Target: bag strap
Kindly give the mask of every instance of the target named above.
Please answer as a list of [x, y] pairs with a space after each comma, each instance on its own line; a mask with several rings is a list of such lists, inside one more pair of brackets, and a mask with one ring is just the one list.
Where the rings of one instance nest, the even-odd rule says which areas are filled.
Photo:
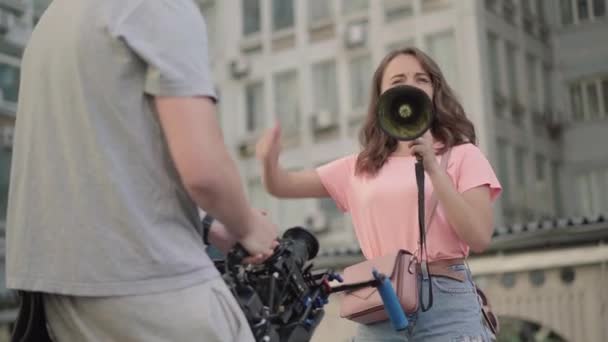
[[[417, 186], [418, 188], [418, 197], [420, 241], [419, 242], [421, 271], [423, 280], [428, 280], [429, 286], [428, 285], [429, 292], [427, 305], [424, 304], [422, 292], [422, 286], [420, 286], [420, 294], [421, 308], [423, 312], [429, 311], [433, 304], [432, 284], [430, 280], [431, 276], [428, 271], [428, 256], [426, 240], [426, 236], [431, 225], [431, 222], [438, 204], [438, 199], [434, 191], [433, 192], [430, 199], [430, 205], [431, 209], [428, 217], [426, 216], [424, 196], [424, 169], [422, 160], [417, 161], [415, 166]], [[448, 161], [451, 154], [451, 148], [444, 153], [445, 154], [441, 157], [440, 168], [443, 172], [447, 170]], [[425, 229], [425, 220], [429, 227]], [[425, 258], [421, 257], [424, 252]]]
[[[426, 219], [426, 233], [427, 235], [431, 227], [431, 222], [434, 216], [435, 211], [438, 205], [438, 199], [434, 191], [433, 191], [429, 200], [429, 204], [430, 210], [428, 215]], [[444, 154], [441, 159], [440, 164], [440, 169], [443, 171], [447, 171], [447, 167], [449, 159], [452, 151], [450, 147]]]

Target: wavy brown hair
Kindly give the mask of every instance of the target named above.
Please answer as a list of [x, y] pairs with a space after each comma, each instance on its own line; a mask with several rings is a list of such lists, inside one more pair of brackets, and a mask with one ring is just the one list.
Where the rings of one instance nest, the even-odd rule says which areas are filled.
[[435, 115], [430, 129], [434, 138], [444, 145], [437, 153], [442, 154], [450, 147], [470, 142], [476, 144], [476, 136], [474, 127], [471, 121], [467, 118], [463, 108], [457, 99], [454, 93], [447, 83], [438, 65], [425, 53], [415, 47], [410, 47], [390, 52], [381, 62], [373, 75], [370, 100], [367, 117], [359, 135], [359, 139], [363, 149], [358, 156], [356, 164], [356, 174], [375, 175], [386, 162], [389, 156], [397, 149], [398, 140], [387, 135], [380, 127], [377, 114], [377, 106], [381, 91], [382, 81], [386, 67], [394, 58], [400, 55], [410, 55], [416, 58], [420, 63], [425, 72], [429, 74], [434, 93], [432, 101]]

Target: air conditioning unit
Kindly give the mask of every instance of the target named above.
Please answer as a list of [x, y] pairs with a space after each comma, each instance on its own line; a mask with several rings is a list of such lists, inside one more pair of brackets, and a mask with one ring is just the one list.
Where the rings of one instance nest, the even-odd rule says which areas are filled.
[[327, 217], [321, 210], [317, 209], [312, 212], [306, 216], [305, 223], [308, 229], [315, 233], [321, 233], [327, 231], [329, 227], [329, 223]]
[[13, 143], [14, 131], [14, 127], [10, 126], [4, 126], [0, 128], [0, 144], [3, 148], [8, 149], [12, 148]]
[[366, 45], [367, 35], [367, 22], [354, 22], [347, 24], [345, 34], [345, 43], [346, 47], [351, 48], [360, 47]]
[[231, 76], [235, 79], [240, 79], [247, 76], [250, 71], [250, 62], [244, 57], [240, 56], [235, 58], [230, 61], [229, 66]]
[[323, 109], [314, 113], [312, 117], [313, 129], [316, 130], [322, 130], [330, 128], [336, 125], [336, 121], [333, 114], [329, 110]]

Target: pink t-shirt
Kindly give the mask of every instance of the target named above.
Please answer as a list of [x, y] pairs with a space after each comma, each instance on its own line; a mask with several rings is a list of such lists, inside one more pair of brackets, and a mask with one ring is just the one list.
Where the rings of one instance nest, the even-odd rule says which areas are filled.
[[[413, 252], [417, 250], [419, 237], [417, 191], [415, 172], [416, 159], [412, 156], [403, 156], [391, 157], [374, 177], [355, 176], [355, 167], [357, 155], [351, 155], [318, 167], [317, 171], [324, 186], [337, 205], [343, 212], [350, 212], [358, 241], [364, 256], [369, 259], [403, 249]], [[490, 164], [478, 147], [472, 144], [463, 144], [452, 148], [452, 152], [448, 163], [447, 172], [456, 188], [461, 193], [479, 186], [489, 186], [491, 191], [491, 199], [493, 203], [501, 191], [501, 187]], [[430, 226], [427, 226], [427, 246], [429, 261], [464, 257], [469, 254], [469, 246], [461, 240], [447, 220], [441, 203], [439, 203]], [[432, 183], [428, 175], [425, 179], [425, 207], [429, 210], [429, 202], [433, 189]], [[441, 157], [437, 156], [438, 163]]]

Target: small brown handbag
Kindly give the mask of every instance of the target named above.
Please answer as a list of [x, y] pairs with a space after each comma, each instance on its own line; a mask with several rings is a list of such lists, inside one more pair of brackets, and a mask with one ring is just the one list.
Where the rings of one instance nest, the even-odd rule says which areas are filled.
[[[389, 319], [377, 287], [371, 286], [373, 282], [372, 269], [375, 268], [389, 278], [403, 309], [407, 313], [413, 313], [418, 310], [419, 292], [416, 269], [417, 257], [409, 251], [401, 250], [396, 253], [382, 256], [347, 267], [343, 272], [344, 284], [338, 288], [346, 289], [341, 300], [340, 316], [359, 323], [368, 324]], [[420, 241], [420, 252], [426, 251], [425, 232], [424, 228], [426, 222], [429, 227], [438, 202], [434, 192], [429, 200], [430, 208], [429, 216], [425, 215], [423, 194], [419, 192], [419, 217], [426, 216], [425, 220], [419, 220], [421, 236]], [[451, 151], [449, 149], [441, 158], [440, 169], [446, 170]], [[420, 170], [417, 169], [418, 189], [424, 189], [423, 178], [423, 171], [421, 163]], [[424, 312], [432, 306], [432, 292], [429, 292], [429, 299], [428, 306], [423, 306]], [[371, 285], [361, 288], [361, 284], [369, 284]]]

